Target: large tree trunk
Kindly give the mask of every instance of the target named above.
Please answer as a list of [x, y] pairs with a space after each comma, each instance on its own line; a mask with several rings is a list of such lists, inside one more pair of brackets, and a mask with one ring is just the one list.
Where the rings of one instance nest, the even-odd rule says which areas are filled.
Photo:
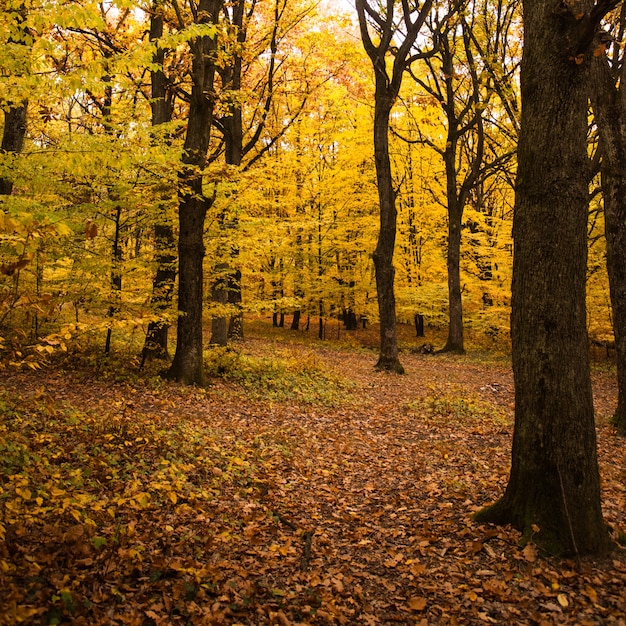
[[[572, 58], [585, 53], [578, 48], [576, 29], [581, 22], [566, 12], [557, 15], [552, 4], [539, 0], [524, 0], [524, 50], [522, 64], [522, 117], [518, 156], [518, 169], [513, 230], [515, 249], [513, 272], [511, 325], [515, 390], [515, 422], [510, 479], [505, 494], [495, 505], [478, 513], [477, 520], [512, 524], [522, 530], [525, 540], [531, 539], [551, 554], [604, 554], [609, 546], [608, 532], [602, 517], [586, 325], [585, 297], [589, 163], [587, 156], [587, 106], [589, 61], [577, 63]], [[575, 7], [582, 16], [589, 8], [588, 4]]]
[[602, 56], [594, 60], [594, 89], [592, 99], [594, 112], [599, 132], [601, 156], [601, 179], [604, 203], [604, 208], [607, 268], [613, 317], [613, 325], [617, 358], [618, 401], [614, 421], [620, 434], [626, 435], [626, 100], [626, 90], [622, 82], [624, 73], [623, 64], [618, 88], [615, 77], [611, 75], [606, 58]]
[[[178, 246], [179, 270], [177, 342], [175, 355], [167, 376], [185, 384], [204, 384], [202, 311], [203, 307], [203, 260], [205, 252], [203, 238], [206, 212], [211, 200], [203, 194], [203, 171], [206, 163], [214, 106], [214, 80], [215, 68], [213, 56], [216, 41], [205, 35], [190, 43], [192, 54], [192, 88], [188, 124], [182, 160], [183, 166], [180, 176], [179, 191], [179, 242]], [[216, 23], [221, 0], [201, 0], [197, 10], [198, 19], [205, 23]]]
[[380, 354], [375, 368], [404, 374], [404, 369], [399, 360], [396, 323], [396, 311], [394, 285], [395, 271], [393, 260], [396, 236], [397, 212], [395, 201], [396, 193], [393, 187], [389, 150], [389, 122], [391, 109], [395, 98], [386, 93], [387, 89], [385, 77], [377, 72], [376, 79], [375, 112], [374, 123], [374, 151], [380, 209], [380, 227], [377, 246], [373, 255], [376, 277], [380, 326]]
[[[153, 282], [151, 304], [154, 309], [161, 314], [165, 313], [171, 304], [176, 274], [176, 263], [174, 231], [167, 214], [168, 198], [164, 197], [160, 205], [154, 229], [155, 257], [157, 268]], [[168, 81], [163, 69], [166, 51], [158, 43], [163, 36], [164, 19], [161, 0], [155, 0], [150, 21], [150, 40], [155, 42], [156, 47], [153, 60], [160, 68], [151, 72], [151, 102], [152, 126], [156, 127], [170, 121], [172, 116], [172, 106], [168, 96]], [[159, 319], [149, 323], [142, 355], [142, 361], [151, 357], [164, 358], [168, 356], [168, 345], [169, 323]]]

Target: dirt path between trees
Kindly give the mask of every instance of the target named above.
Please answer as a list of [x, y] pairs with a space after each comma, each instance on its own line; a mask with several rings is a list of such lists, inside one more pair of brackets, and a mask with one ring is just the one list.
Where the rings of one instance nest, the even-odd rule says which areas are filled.
[[[502, 494], [508, 476], [514, 399], [511, 371], [505, 364], [479, 363], [469, 357], [402, 355], [407, 374], [400, 377], [373, 371], [373, 353], [291, 346], [292, 358], [315, 363], [346, 381], [343, 401], [330, 406], [264, 399], [227, 380], [217, 380], [206, 390], [184, 388], [168, 383], [116, 382], [77, 372], [0, 372], [5, 407], [0, 444], [29, 447], [30, 461], [0, 466], [0, 521], [7, 537], [0, 545], [0, 589], [9, 590], [0, 604], [0, 623], [155, 624], [414, 624], [626, 624], [626, 557], [619, 549], [603, 562], [557, 560], [518, 546], [519, 535], [514, 529], [476, 526], [470, 514]], [[615, 404], [615, 375], [597, 371], [594, 384], [605, 517], [615, 535], [626, 530], [624, 443], [607, 423]], [[251, 356], [270, 355], [277, 345], [253, 338], [242, 349]]]

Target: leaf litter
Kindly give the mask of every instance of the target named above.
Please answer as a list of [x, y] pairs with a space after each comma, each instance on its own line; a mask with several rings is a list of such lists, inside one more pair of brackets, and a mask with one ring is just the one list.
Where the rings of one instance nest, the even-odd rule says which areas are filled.
[[[626, 624], [626, 557], [619, 546], [606, 560], [573, 562], [539, 554], [532, 543], [521, 548], [515, 529], [475, 525], [470, 515], [502, 494], [507, 482], [512, 431], [513, 394], [510, 370], [500, 364], [478, 363], [466, 357], [407, 355], [402, 358], [409, 374], [401, 377], [374, 372], [372, 354], [292, 346], [296, 359], [315, 360], [332, 375], [323, 381], [326, 386], [342, 380], [340, 393], [323, 392], [316, 403], [312, 389], [285, 395], [255, 393], [235, 379], [215, 379], [207, 389], [186, 388], [158, 381], [116, 382], [78, 372], [4, 372], [0, 397], [0, 624], [370, 624], [494, 624], [510, 621], [521, 624]], [[617, 395], [612, 375], [600, 372], [594, 375], [604, 512], [615, 539], [623, 539], [626, 528], [624, 445], [608, 423]], [[273, 346], [261, 340], [246, 340], [244, 351], [267, 355]]]

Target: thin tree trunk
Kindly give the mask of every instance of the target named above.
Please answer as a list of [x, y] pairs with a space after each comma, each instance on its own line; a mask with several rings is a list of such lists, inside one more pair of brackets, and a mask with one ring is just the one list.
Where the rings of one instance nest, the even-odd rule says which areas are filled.
[[[168, 197], [164, 197], [160, 203], [159, 210], [154, 228], [155, 258], [157, 268], [152, 287], [151, 304], [159, 314], [164, 314], [171, 306], [176, 275], [175, 237], [173, 227], [167, 216]], [[166, 51], [157, 44], [163, 36], [164, 20], [160, 0], [155, 0], [150, 22], [150, 40], [155, 42], [156, 48], [153, 59], [160, 69], [151, 72], [151, 104], [152, 126], [156, 127], [170, 121], [172, 117], [172, 106], [168, 98], [168, 81], [163, 69]], [[159, 319], [149, 323], [142, 355], [142, 365], [146, 358], [166, 358], [168, 354], [169, 323]]]
[[[212, 302], [224, 306], [228, 303], [228, 294], [227, 285], [229, 266], [227, 263], [219, 263], [214, 269], [215, 274], [218, 274], [218, 278], [214, 278], [211, 294], [211, 298]], [[212, 316], [211, 323], [211, 331], [210, 345], [226, 346], [228, 342], [228, 318], [224, 315]], [[224, 228], [222, 223], [219, 230]]]
[[[22, 105], [12, 107], [4, 112], [4, 124], [2, 140], [0, 151], [3, 153], [19, 153], [22, 151], [26, 130], [27, 103], [25, 101]], [[8, 178], [0, 177], [0, 195], [11, 195], [13, 187], [13, 181]]]
[[456, 150], [451, 148], [446, 154], [446, 170], [448, 185], [447, 197], [448, 207], [447, 275], [448, 289], [449, 315], [448, 335], [446, 343], [442, 351], [449, 352], [464, 353], [463, 314], [460, 269], [461, 247], [461, 234], [463, 207], [457, 196], [457, 183], [456, 178], [455, 155]]
[[613, 317], [613, 326], [617, 358], [618, 404], [614, 417], [614, 422], [620, 434], [626, 435], [626, 99], [626, 93], [622, 81], [624, 73], [623, 66], [618, 88], [615, 77], [611, 76], [606, 58], [602, 56], [594, 60], [594, 88], [592, 98], [594, 112], [599, 132], [601, 156], [601, 178], [604, 206], [607, 269]]
[[[26, 124], [28, 104], [28, 99], [20, 102], [14, 102], [9, 104], [5, 103], [4, 114], [4, 125], [0, 152], [18, 154], [22, 152], [26, 131]], [[13, 14], [17, 36], [8, 38], [8, 44], [20, 44], [14, 47], [15, 52], [8, 54], [15, 54], [16, 68], [21, 66], [18, 75], [30, 75], [30, 46], [25, 42], [32, 37], [32, 32], [24, 26], [27, 16], [26, 9], [22, 7]], [[0, 177], [0, 195], [11, 195], [13, 188], [13, 181], [8, 178]]]
[[[541, 0], [524, 0], [524, 48], [522, 64], [522, 114], [513, 230], [515, 245], [512, 291], [512, 340], [515, 393], [515, 421], [510, 478], [504, 496], [494, 505], [477, 514], [477, 520], [512, 524], [522, 530], [525, 541], [531, 539], [550, 554], [604, 554], [609, 546], [609, 536], [602, 517], [585, 309], [589, 162], [587, 156], [587, 108], [589, 60], [576, 64], [579, 47], [574, 47], [580, 22], [574, 15], [555, 15], [552, 5]], [[590, 9], [588, 4], [575, 10]]]
[[396, 311], [394, 286], [395, 272], [393, 261], [396, 235], [397, 213], [395, 202], [396, 193], [393, 187], [389, 150], [389, 120], [394, 98], [383, 94], [387, 88], [383, 76], [376, 74], [376, 86], [374, 126], [374, 143], [375, 161], [380, 209], [380, 228], [377, 246], [373, 255], [376, 277], [380, 326], [380, 354], [375, 368], [402, 374], [404, 370], [399, 358], [396, 323]]
[[[111, 249], [111, 268], [110, 275], [111, 297], [112, 301], [108, 310], [107, 317], [112, 319], [120, 310], [120, 306], [122, 286], [122, 276], [121, 267], [123, 258], [120, 239], [121, 231], [121, 215], [122, 209], [119, 203], [115, 208], [113, 218], [115, 227], [113, 243]], [[112, 328], [109, 326], [106, 333], [105, 348], [104, 353], [108, 355], [110, 352], [112, 336]]]
[[[236, 0], [231, 4], [232, 12], [231, 25], [237, 29], [237, 49], [234, 53], [230, 64], [222, 69], [221, 76], [224, 87], [232, 92], [234, 98], [229, 104], [227, 113], [221, 120], [224, 131], [226, 164], [237, 167], [241, 165], [243, 149], [243, 126], [241, 105], [238, 98], [241, 87], [242, 56], [246, 35], [244, 23], [244, 14], [245, 0]], [[240, 310], [230, 316], [230, 320], [224, 315], [212, 318], [212, 329], [211, 344], [226, 346], [230, 335], [243, 337], [243, 316], [240, 311], [241, 296], [241, 273], [231, 267], [239, 251], [227, 242], [219, 246], [218, 256], [227, 259], [217, 265], [215, 269], [219, 277], [212, 287], [212, 301], [221, 304], [230, 304]], [[234, 221], [227, 219], [226, 209], [218, 221], [221, 238], [225, 238]], [[231, 195], [232, 200], [236, 200], [236, 190]]]

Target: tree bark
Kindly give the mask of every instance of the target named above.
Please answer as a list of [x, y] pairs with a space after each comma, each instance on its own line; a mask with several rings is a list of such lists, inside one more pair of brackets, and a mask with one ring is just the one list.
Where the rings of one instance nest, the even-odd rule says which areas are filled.
[[[503, 497], [494, 505], [476, 514], [479, 521], [510, 523], [522, 530], [525, 541], [531, 539], [550, 554], [603, 554], [609, 549], [609, 536], [602, 517], [594, 419], [590, 375], [585, 300], [589, 163], [587, 155], [587, 111], [589, 60], [578, 62], [580, 20], [568, 12], [556, 13], [553, 5], [542, 0], [524, 0], [524, 49], [522, 63], [522, 113], [513, 232], [515, 247], [513, 271], [511, 324], [515, 394], [515, 421], [510, 479]], [[589, 4], [576, 5], [575, 13], [588, 14]]]
[[[415, 44], [419, 34], [430, 13], [433, 4], [432, 0], [426, 0], [420, 5], [401, 2], [400, 15], [396, 15], [396, 0], [370, 4], [370, 0], [356, 0], [361, 38], [365, 50], [372, 63], [375, 77], [374, 134], [374, 151], [380, 210], [380, 228], [377, 246], [373, 255], [376, 277], [380, 325], [380, 354], [375, 368], [398, 373], [404, 372], [398, 353], [394, 287], [395, 271], [393, 263], [397, 221], [396, 194], [393, 183], [389, 154], [389, 123], [391, 111], [399, 93], [405, 71], [417, 58], [423, 58], [425, 53], [415, 51]], [[393, 55], [393, 62], [388, 72], [387, 55]], [[376, 34], [373, 39], [370, 33], [370, 28]]]
[[619, 80], [619, 87], [615, 76], [611, 75], [606, 57], [602, 55], [594, 60], [594, 85], [592, 97], [593, 108], [599, 134], [601, 157], [601, 178], [604, 206], [607, 269], [613, 318], [613, 326], [617, 359], [618, 402], [614, 418], [614, 422], [620, 434], [626, 435], [626, 99], [626, 90], [623, 85], [624, 67], [622, 63]]
[[404, 370], [399, 358], [396, 323], [396, 309], [394, 285], [395, 273], [393, 262], [397, 224], [396, 193], [393, 187], [389, 150], [389, 119], [395, 97], [387, 93], [388, 88], [385, 76], [377, 72], [376, 83], [374, 127], [374, 150], [378, 192], [380, 207], [380, 227], [377, 245], [373, 255], [376, 279], [380, 325], [380, 351], [376, 369], [391, 371], [402, 374]]
[[[16, 101], [9, 104], [5, 103], [4, 116], [4, 125], [0, 152], [18, 154], [22, 152], [26, 131], [26, 125], [28, 101], [24, 99], [20, 102]], [[12, 16], [15, 22], [17, 37], [8, 37], [8, 43], [20, 44], [18, 54], [21, 59], [19, 75], [28, 75], [30, 71], [30, 47], [26, 43], [26, 36], [31, 37], [32, 35], [24, 25], [27, 17], [24, 7], [14, 12]], [[13, 181], [8, 178], [0, 177], [0, 195], [11, 195], [13, 188]]]
[[[228, 22], [236, 31], [237, 46], [232, 56], [231, 62], [220, 70], [223, 88], [232, 92], [233, 96], [225, 116], [221, 119], [224, 135], [226, 164], [240, 168], [243, 152], [243, 126], [241, 105], [238, 98], [241, 89], [242, 55], [247, 33], [244, 23], [245, 0], [235, 0], [231, 5], [231, 14]], [[238, 254], [238, 250], [227, 242], [218, 245], [218, 256], [226, 260], [217, 264], [215, 269], [219, 277], [213, 284], [212, 293], [212, 301], [221, 304], [230, 304], [241, 311], [241, 273], [231, 267]], [[239, 312], [230, 315], [230, 320], [224, 316], [212, 317], [212, 333], [210, 343], [226, 347], [231, 331], [238, 337], [243, 337], [243, 314]], [[227, 218], [225, 210], [218, 220], [220, 239], [225, 239], [233, 221]], [[231, 195], [235, 201], [236, 190]]]
[[[4, 124], [2, 140], [0, 149], [2, 153], [19, 153], [22, 151], [26, 130], [27, 103], [26, 102], [18, 106], [14, 106], [5, 111], [4, 116]], [[0, 177], [0, 195], [11, 195], [13, 187], [13, 181], [7, 178]]]
[[[175, 356], [166, 376], [186, 384], [204, 385], [202, 312], [203, 308], [203, 260], [205, 252], [203, 238], [205, 217], [211, 199], [205, 196], [203, 188], [203, 173], [206, 161], [214, 109], [215, 39], [208, 36], [201, 36], [190, 43], [192, 55], [192, 87], [188, 123], [182, 159], [183, 166], [179, 178], [179, 241], [178, 246], [179, 268], [177, 342]], [[199, 23], [215, 25], [222, 0], [200, 0], [197, 12]]]
[[[159, 211], [154, 228], [155, 258], [157, 268], [153, 282], [151, 304], [158, 313], [163, 314], [171, 305], [176, 275], [176, 262], [174, 229], [167, 216], [167, 198], [163, 198], [159, 205]], [[154, 42], [156, 47], [152, 61], [160, 66], [158, 70], [151, 72], [151, 121], [153, 128], [168, 122], [172, 119], [172, 105], [168, 95], [168, 81], [163, 68], [166, 52], [158, 43], [163, 36], [164, 20], [160, 0], [155, 0], [150, 21], [150, 40]], [[169, 323], [162, 320], [156, 320], [149, 323], [142, 355], [142, 362], [151, 357], [166, 358], [168, 354]]]
[[[122, 272], [123, 253], [121, 243], [121, 226], [122, 208], [118, 203], [113, 210], [112, 217], [114, 225], [114, 235], [111, 250], [110, 286], [111, 292], [110, 296], [111, 300], [107, 314], [108, 318], [112, 319], [121, 310]], [[112, 328], [110, 324], [106, 334], [104, 354], [110, 355], [112, 336]]]
[[447, 264], [448, 303], [449, 313], [448, 335], [446, 343], [442, 350], [444, 352], [464, 353], [463, 312], [460, 267], [463, 205], [463, 201], [458, 199], [456, 168], [456, 138], [448, 142], [449, 147], [444, 155], [447, 185], [448, 225]]

